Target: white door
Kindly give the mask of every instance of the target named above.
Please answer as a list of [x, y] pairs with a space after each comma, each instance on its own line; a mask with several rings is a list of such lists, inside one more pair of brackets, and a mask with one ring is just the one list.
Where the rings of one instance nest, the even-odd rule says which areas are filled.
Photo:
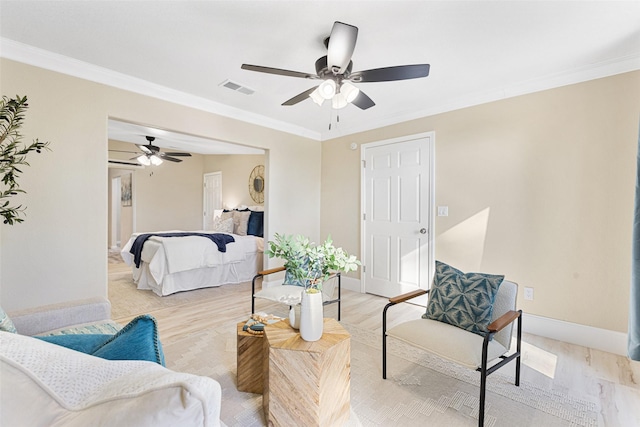
[[222, 209], [222, 172], [216, 172], [204, 174], [203, 193], [203, 230], [211, 230], [213, 222], [214, 214], [215, 210]]
[[363, 285], [365, 292], [390, 297], [421, 288], [427, 290], [432, 273], [432, 184], [433, 133], [364, 145], [362, 154], [363, 164], [363, 199], [362, 203], [363, 219]]

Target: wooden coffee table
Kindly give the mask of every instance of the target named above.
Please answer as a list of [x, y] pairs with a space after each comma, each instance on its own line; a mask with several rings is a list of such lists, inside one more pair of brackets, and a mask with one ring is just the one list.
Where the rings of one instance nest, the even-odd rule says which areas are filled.
[[335, 319], [325, 318], [322, 338], [314, 342], [308, 342], [301, 339], [299, 332], [290, 327], [288, 320], [266, 326], [263, 345], [265, 353], [263, 377], [264, 381], [263, 402], [264, 413], [269, 426], [329, 426], [342, 425], [349, 419], [350, 411], [350, 335]]

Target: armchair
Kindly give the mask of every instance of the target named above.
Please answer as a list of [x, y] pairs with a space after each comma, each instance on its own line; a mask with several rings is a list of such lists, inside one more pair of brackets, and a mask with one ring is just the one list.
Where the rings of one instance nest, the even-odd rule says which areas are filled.
[[[517, 284], [503, 279], [496, 293], [490, 323], [482, 334], [472, 332], [442, 321], [424, 318], [413, 320], [402, 323], [387, 330], [387, 312], [389, 308], [430, 292], [429, 290], [417, 290], [389, 299], [389, 303], [383, 309], [382, 330], [382, 376], [386, 380], [387, 370], [386, 352], [387, 348], [387, 336], [400, 340], [455, 363], [480, 372], [480, 390], [478, 424], [480, 427], [484, 426], [484, 417], [487, 376], [506, 364], [515, 359], [516, 365], [515, 385], [519, 387], [520, 377], [521, 335], [522, 310], [516, 310]], [[510, 355], [506, 355], [510, 347], [514, 320], [517, 320], [516, 351]], [[492, 361], [497, 362], [489, 366]]]
[[[271, 301], [283, 303], [290, 305], [299, 304], [301, 299], [300, 294], [303, 289], [302, 286], [283, 283], [282, 285], [269, 287], [263, 287], [258, 291], [256, 291], [256, 282], [265, 276], [276, 273], [286, 271], [286, 267], [282, 266], [271, 269], [259, 271], [252, 281], [252, 303], [251, 312], [255, 314], [255, 302], [256, 298], [266, 299]], [[324, 281], [322, 289], [323, 301], [323, 305], [338, 303], [338, 321], [340, 321], [341, 315], [341, 272], [331, 274], [330, 278]], [[337, 287], [337, 297], [335, 297], [336, 289]]]

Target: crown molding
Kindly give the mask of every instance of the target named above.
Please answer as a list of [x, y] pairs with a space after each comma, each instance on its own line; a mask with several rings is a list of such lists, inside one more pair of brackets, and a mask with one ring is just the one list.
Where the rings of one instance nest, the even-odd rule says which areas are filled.
[[[564, 71], [491, 91], [472, 93], [453, 102], [440, 104], [436, 108], [419, 110], [387, 117], [376, 122], [377, 128], [394, 125], [400, 123], [487, 103], [533, 93], [611, 76], [628, 72], [640, 70], [640, 53], [635, 54]], [[350, 127], [343, 125], [338, 131], [322, 133], [321, 137], [323, 141], [370, 130], [370, 128], [354, 126]]]
[[230, 118], [307, 138], [320, 141], [320, 133], [263, 116], [172, 89], [121, 73], [38, 48], [5, 38], [0, 38], [0, 57], [8, 59], [71, 76], [121, 89]]
[[[318, 141], [324, 141], [371, 130], [368, 126], [341, 126], [337, 131], [317, 132], [209, 100], [159, 85], [45, 50], [4, 38], [0, 38], [0, 57], [121, 89], [219, 115]], [[635, 54], [564, 71], [491, 91], [473, 93], [452, 102], [440, 104], [435, 108], [405, 112], [376, 121], [377, 128], [393, 125], [408, 121], [500, 100], [633, 71], [640, 70], [640, 53]]]

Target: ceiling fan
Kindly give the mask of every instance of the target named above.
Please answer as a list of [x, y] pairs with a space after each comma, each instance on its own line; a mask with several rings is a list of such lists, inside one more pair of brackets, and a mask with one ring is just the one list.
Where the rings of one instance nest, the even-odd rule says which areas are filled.
[[165, 160], [176, 162], [182, 162], [182, 160], [173, 157], [190, 157], [191, 153], [181, 152], [161, 152], [159, 147], [152, 144], [155, 140], [155, 137], [151, 136], [146, 136], [147, 144], [137, 146], [144, 153], [129, 160], [136, 160], [140, 163], [146, 166], [153, 164], [154, 165], [160, 165]]
[[430, 64], [422, 64], [395, 66], [352, 72], [353, 63], [351, 59], [355, 48], [358, 30], [355, 26], [336, 21], [333, 26], [330, 36], [324, 41], [328, 54], [318, 59], [315, 64], [316, 74], [307, 73], [248, 64], [244, 64], [240, 67], [246, 70], [279, 75], [309, 79], [322, 80], [320, 84], [305, 91], [284, 102], [282, 106], [292, 106], [310, 97], [319, 106], [326, 100], [331, 100], [333, 109], [343, 108], [350, 103], [363, 110], [367, 109], [375, 105], [374, 101], [351, 83], [361, 83], [393, 81], [428, 77]]

